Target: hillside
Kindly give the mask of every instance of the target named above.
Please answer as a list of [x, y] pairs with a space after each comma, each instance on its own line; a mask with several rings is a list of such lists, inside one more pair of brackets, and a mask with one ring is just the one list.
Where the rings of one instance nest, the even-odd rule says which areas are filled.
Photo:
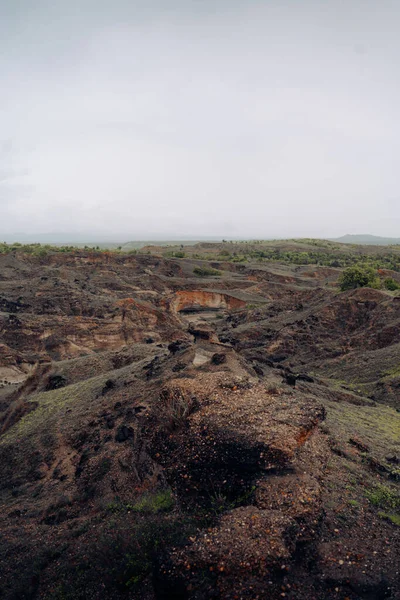
[[334, 242], [315, 240], [288, 240], [276, 242], [206, 242], [180, 247], [147, 246], [135, 254], [69, 249], [65, 251], [9, 249], [0, 254], [0, 596], [4, 600], [225, 599], [368, 600], [400, 597], [400, 294], [382, 289], [361, 288], [340, 293], [338, 281], [343, 268], [354, 263], [375, 266], [382, 280], [389, 276], [400, 283], [400, 250], [365, 245], [356, 249]]
[[395, 238], [376, 236], [368, 234], [353, 235], [347, 234], [343, 236], [332, 240], [339, 243], [356, 244], [360, 244], [383, 245], [396, 245], [400, 244], [400, 238]]

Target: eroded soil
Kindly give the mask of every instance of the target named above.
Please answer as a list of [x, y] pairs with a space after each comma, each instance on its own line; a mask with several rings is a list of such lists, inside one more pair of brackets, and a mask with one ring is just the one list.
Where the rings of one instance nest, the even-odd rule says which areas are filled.
[[84, 251], [36, 258], [17, 253], [0, 256], [0, 599], [21, 599], [232, 599], [363, 600], [400, 597], [400, 301], [383, 291], [364, 289], [340, 293], [336, 286], [340, 268], [217, 263], [222, 276], [196, 277], [192, 270], [203, 261], [168, 259], [155, 255], [92, 254]]

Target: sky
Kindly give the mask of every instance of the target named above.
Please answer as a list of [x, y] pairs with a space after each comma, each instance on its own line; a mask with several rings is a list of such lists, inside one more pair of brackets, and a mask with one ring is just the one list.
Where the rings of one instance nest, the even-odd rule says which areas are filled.
[[399, 237], [400, 229], [400, 2], [394, 0], [161, 0], [0, 0], [0, 235], [71, 234], [111, 239], [163, 239], [213, 236], [251, 238], [301, 237], [333, 237], [352, 232]]

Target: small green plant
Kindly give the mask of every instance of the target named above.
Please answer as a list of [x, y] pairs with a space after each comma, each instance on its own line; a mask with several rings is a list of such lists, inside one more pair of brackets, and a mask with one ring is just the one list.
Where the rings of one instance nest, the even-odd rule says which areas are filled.
[[357, 508], [359, 507], [359, 502], [355, 500], [350, 499], [348, 502], [350, 506]]
[[400, 509], [400, 495], [395, 491], [389, 487], [382, 484], [380, 484], [373, 489], [366, 492], [366, 496], [371, 503], [375, 506], [382, 508]]

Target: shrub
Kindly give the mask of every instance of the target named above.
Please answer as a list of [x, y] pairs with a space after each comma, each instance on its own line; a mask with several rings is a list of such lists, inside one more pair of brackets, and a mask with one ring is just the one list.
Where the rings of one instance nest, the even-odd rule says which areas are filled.
[[160, 395], [160, 401], [157, 407], [157, 411], [160, 422], [165, 431], [171, 431], [183, 427], [189, 417], [196, 409], [198, 405], [197, 399], [193, 396], [184, 393], [179, 389], [173, 389], [165, 388]]
[[355, 265], [345, 269], [341, 275], [339, 280], [341, 291], [363, 287], [379, 288], [379, 281], [375, 269], [371, 267], [364, 267]]
[[384, 280], [384, 286], [387, 290], [394, 291], [400, 289], [400, 284], [399, 284], [392, 278], [388, 278]]

